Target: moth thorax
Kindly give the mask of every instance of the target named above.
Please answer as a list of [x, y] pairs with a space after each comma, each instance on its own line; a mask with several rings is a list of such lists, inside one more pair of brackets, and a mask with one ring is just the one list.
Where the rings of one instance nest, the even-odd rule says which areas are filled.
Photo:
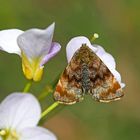
[[84, 93], [88, 93], [88, 92], [90, 89], [90, 84], [89, 71], [88, 67], [86, 63], [84, 63], [82, 64], [81, 73], [81, 77], [82, 75], [81, 79], [82, 87]]

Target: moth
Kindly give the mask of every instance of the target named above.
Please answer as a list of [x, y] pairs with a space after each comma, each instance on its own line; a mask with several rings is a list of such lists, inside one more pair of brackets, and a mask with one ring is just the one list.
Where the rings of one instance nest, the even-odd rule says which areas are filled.
[[74, 54], [71, 60], [60, 77], [54, 93], [54, 99], [60, 103], [69, 105], [83, 100], [85, 95], [89, 95], [95, 100], [101, 102], [108, 102], [118, 100], [124, 95], [122, 91], [122, 89], [120, 85], [113, 75], [107, 67], [97, 55], [85, 44], [83, 44]]

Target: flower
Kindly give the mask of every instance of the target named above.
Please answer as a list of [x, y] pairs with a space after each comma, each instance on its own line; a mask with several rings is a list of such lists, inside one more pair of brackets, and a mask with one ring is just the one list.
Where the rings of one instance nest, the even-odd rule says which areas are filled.
[[41, 115], [41, 110], [40, 105], [36, 98], [32, 95], [31, 94], [13, 93], [5, 98], [0, 105], [0, 140], [56, 140], [56, 138], [54, 134], [48, 130], [44, 128], [36, 126], [40, 119]]
[[94, 54], [95, 52], [96, 54], [103, 62], [108, 68], [117, 80], [121, 86], [122, 89], [125, 85], [125, 84], [121, 82], [121, 77], [119, 73], [116, 69], [116, 64], [114, 59], [112, 55], [108, 53], [100, 46], [95, 44], [91, 44], [91, 43], [88, 38], [87, 38], [83, 36], [77, 36], [79, 37], [75, 37], [70, 40], [66, 47], [66, 49], [67, 59], [69, 63], [74, 54], [82, 45], [82, 44], [86, 44], [89, 48], [93, 50]]
[[13, 29], [5, 30], [0, 31], [0, 50], [2, 50], [9, 53], [14, 53], [19, 55], [22, 59], [22, 66], [24, 74], [25, 75], [27, 79], [32, 79], [35, 81], [40, 81], [43, 73], [44, 64], [47, 62], [59, 52], [61, 48], [60, 44], [52, 41], [55, 25], [54, 23], [47, 28], [43, 30], [39, 29], [30, 29], [26, 31], [25, 32], [17, 29]]

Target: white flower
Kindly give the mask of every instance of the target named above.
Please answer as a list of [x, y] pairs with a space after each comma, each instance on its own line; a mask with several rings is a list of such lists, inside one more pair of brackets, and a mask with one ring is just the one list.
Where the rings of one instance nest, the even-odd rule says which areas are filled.
[[86, 44], [89, 48], [93, 50], [93, 52], [95, 52], [98, 57], [99, 57], [112, 73], [119, 83], [120, 83], [122, 89], [125, 85], [125, 84], [121, 82], [121, 77], [117, 70], [116, 69], [116, 64], [114, 59], [112, 55], [106, 52], [101, 46], [93, 44], [90, 43], [89, 39], [83, 36], [77, 36], [79, 37], [75, 37], [70, 40], [66, 47], [66, 49], [67, 59], [69, 63], [74, 54], [82, 45], [82, 44]]
[[40, 105], [36, 98], [32, 95], [30, 94], [14, 93], [10, 95], [5, 98], [0, 105], [0, 140], [56, 140], [56, 138], [54, 134], [48, 130], [47, 129], [36, 126], [40, 119], [41, 114], [41, 110]]
[[25, 32], [17, 29], [12, 29], [0, 31], [0, 50], [2, 50], [9, 53], [14, 53], [19, 55], [22, 59], [22, 63], [23, 71], [27, 79], [33, 79], [34, 81], [38, 81], [41, 79], [43, 72], [44, 64], [46, 63], [52, 58], [59, 52], [61, 48], [60, 44], [56, 43], [57, 42], [52, 42], [55, 25], [54, 23], [47, 28], [43, 30], [39, 29], [30, 29], [26, 31]]

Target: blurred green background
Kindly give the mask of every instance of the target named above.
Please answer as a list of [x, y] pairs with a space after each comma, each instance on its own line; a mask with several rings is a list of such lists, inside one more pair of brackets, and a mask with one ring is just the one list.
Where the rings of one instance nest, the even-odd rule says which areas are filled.
[[[86, 36], [90, 38], [96, 31], [101, 37], [94, 42], [101, 45], [116, 58], [117, 65], [117, 69], [121, 73], [123, 81], [127, 84], [124, 90], [125, 96], [122, 100], [108, 104], [98, 103], [94, 101], [88, 96], [86, 96], [84, 101], [71, 106], [62, 107], [62, 106], [55, 110], [55, 112], [49, 114], [45, 126], [54, 132], [60, 140], [135, 140], [140, 140], [140, 84], [140, 46], [139, 48], [140, 41], [139, 37], [140, 33], [140, 1], [136, 0], [61, 0], [0, 0], [0, 30], [12, 28], [18, 28], [24, 30], [35, 27], [38, 28], [44, 28], [55, 21], [56, 23], [56, 28], [54, 36], [54, 40], [60, 42], [62, 49], [60, 53], [53, 59], [46, 64], [43, 79], [41, 82], [33, 84], [31, 92], [38, 96], [45, 86], [51, 83], [64, 69], [67, 64], [66, 60], [65, 49], [66, 44], [72, 37], [82, 35]], [[4, 52], [0, 52], [0, 101], [10, 93], [16, 91], [22, 91], [27, 82], [22, 73], [20, 58], [16, 55], [10, 55]], [[53, 102], [52, 96], [43, 100], [42, 103], [43, 107], [47, 106]]]

